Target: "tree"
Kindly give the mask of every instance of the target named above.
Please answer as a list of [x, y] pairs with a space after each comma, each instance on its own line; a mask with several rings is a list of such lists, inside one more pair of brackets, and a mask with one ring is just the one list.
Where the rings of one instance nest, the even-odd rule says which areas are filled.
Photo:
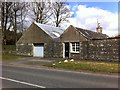
[[14, 2], [12, 8], [12, 14], [13, 18], [12, 16], [13, 22], [13, 27], [15, 34], [15, 42], [17, 42], [17, 24], [18, 24], [20, 20], [17, 21], [17, 18], [20, 17], [21, 17], [22, 13], [21, 11], [24, 7], [23, 8], [24, 4], [18, 2]]
[[6, 44], [6, 32], [9, 26], [8, 27], [8, 22], [10, 14], [9, 12], [12, 4], [12, 2], [0, 2], [0, 6], [1, 10], [0, 9], [1, 13], [0, 11], [1, 21], [1, 25], [3, 36], [2, 34], [3, 38], [3, 43]]
[[61, 23], [65, 21], [66, 22], [67, 21], [68, 23], [68, 18], [70, 17], [70, 13], [69, 10], [66, 5], [66, 2], [62, 2], [56, 1], [58, 2], [54, 2], [52, 6], [53, 6], [52, 10], [53, 14], [53, 19], [55, 20], [53, 20], [55, 24], [56, 27], [59, 27]]
[[[33, 17], [32, 17], [37, 22], [42, 24], [46, 24], [49, 21], [50, 17], [52, 14], [50, 11], [51, 10], [51, 3], [50, 2], [45, 2], [45, 0], [39, 0], [39, 2], [36, 1], [31, 4], [32, 12], [33, 13]], [[34, 17], [34, 18], [33, 17]]]
[[23, 31], [25, 28], [24, 23], [26, 22], [26, 18], [29, 13], [28, 12], [29, 3], [27, 2], [19, 2], [18, 7], [19, 5], [19, 9], [17, 13], [17, 30], [20, 30], [20, 32], [24, 32]]
[[25, 17], [25, 12], [27, 12], [26, 7], [26, 3], [24, 2], [0, 2], [1, 11], [0, 9], [1, 13], [0, 11], [1, 20], [1, 24], [3, 35], [3, 42], [6, 46], [6, 43], [7, 31], [11, 31], [10, 30], [14, 31], [15, 35], [15, 43], [17, 40], [17, 34], [18, 26], [22, 23], [23, 23], [24, 18], [22, 17]]

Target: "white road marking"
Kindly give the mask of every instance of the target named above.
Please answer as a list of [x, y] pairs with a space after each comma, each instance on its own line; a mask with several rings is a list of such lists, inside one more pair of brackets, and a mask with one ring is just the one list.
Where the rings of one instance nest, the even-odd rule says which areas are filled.
[[46, 88], [46, 87], [38, 85], [25, 82], [12, 79], [3, 77], [0, 77], [0, 79], [2, 79], [14, 82], [23, 84], [36, 87], [41, 88]]

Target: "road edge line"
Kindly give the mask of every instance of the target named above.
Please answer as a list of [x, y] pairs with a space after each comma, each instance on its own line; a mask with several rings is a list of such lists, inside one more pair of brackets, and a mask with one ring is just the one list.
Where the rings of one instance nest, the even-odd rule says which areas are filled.
[[6, 80], [14, 82], [23, 84], [35, 87], [42, 88], [46, 88], [46, 87], [38, 85], [25, 82], [21, 81], [20, 81], [13, 79], [2, 77], [0, 77], [0, 79]]

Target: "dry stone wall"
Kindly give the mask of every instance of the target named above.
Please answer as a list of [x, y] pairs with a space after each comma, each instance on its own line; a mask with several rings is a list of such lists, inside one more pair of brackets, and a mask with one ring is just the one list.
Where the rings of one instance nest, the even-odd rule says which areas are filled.
[[16, 45], [16, 50], [18, 55], [22, 55], [31, 56], [33, 55], [33, 49], [32, 45], [26, 45], [28, 44], [24, 45], [26, 44], [22, 45]]
[[98, 40], [94, 40], [82, 42], [80, 44], [80, 59], [93, 60], [100, 60], [115, 61], [120, 61], [119, 58], [120, 60], [119, 56], [120, 50], [120, 46], [119, 48], [120, 44], [120, 39], [117, 39], [113, 38], [115, 39], [110, 39]]

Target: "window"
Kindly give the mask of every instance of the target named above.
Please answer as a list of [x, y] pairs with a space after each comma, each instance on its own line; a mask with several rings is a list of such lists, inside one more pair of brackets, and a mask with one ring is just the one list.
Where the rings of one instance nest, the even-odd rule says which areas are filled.
[[79, 42], [75, 42], [71, 43], [71, 52], [78, 53], [79, 53], [80, 47], [80, 46]]

